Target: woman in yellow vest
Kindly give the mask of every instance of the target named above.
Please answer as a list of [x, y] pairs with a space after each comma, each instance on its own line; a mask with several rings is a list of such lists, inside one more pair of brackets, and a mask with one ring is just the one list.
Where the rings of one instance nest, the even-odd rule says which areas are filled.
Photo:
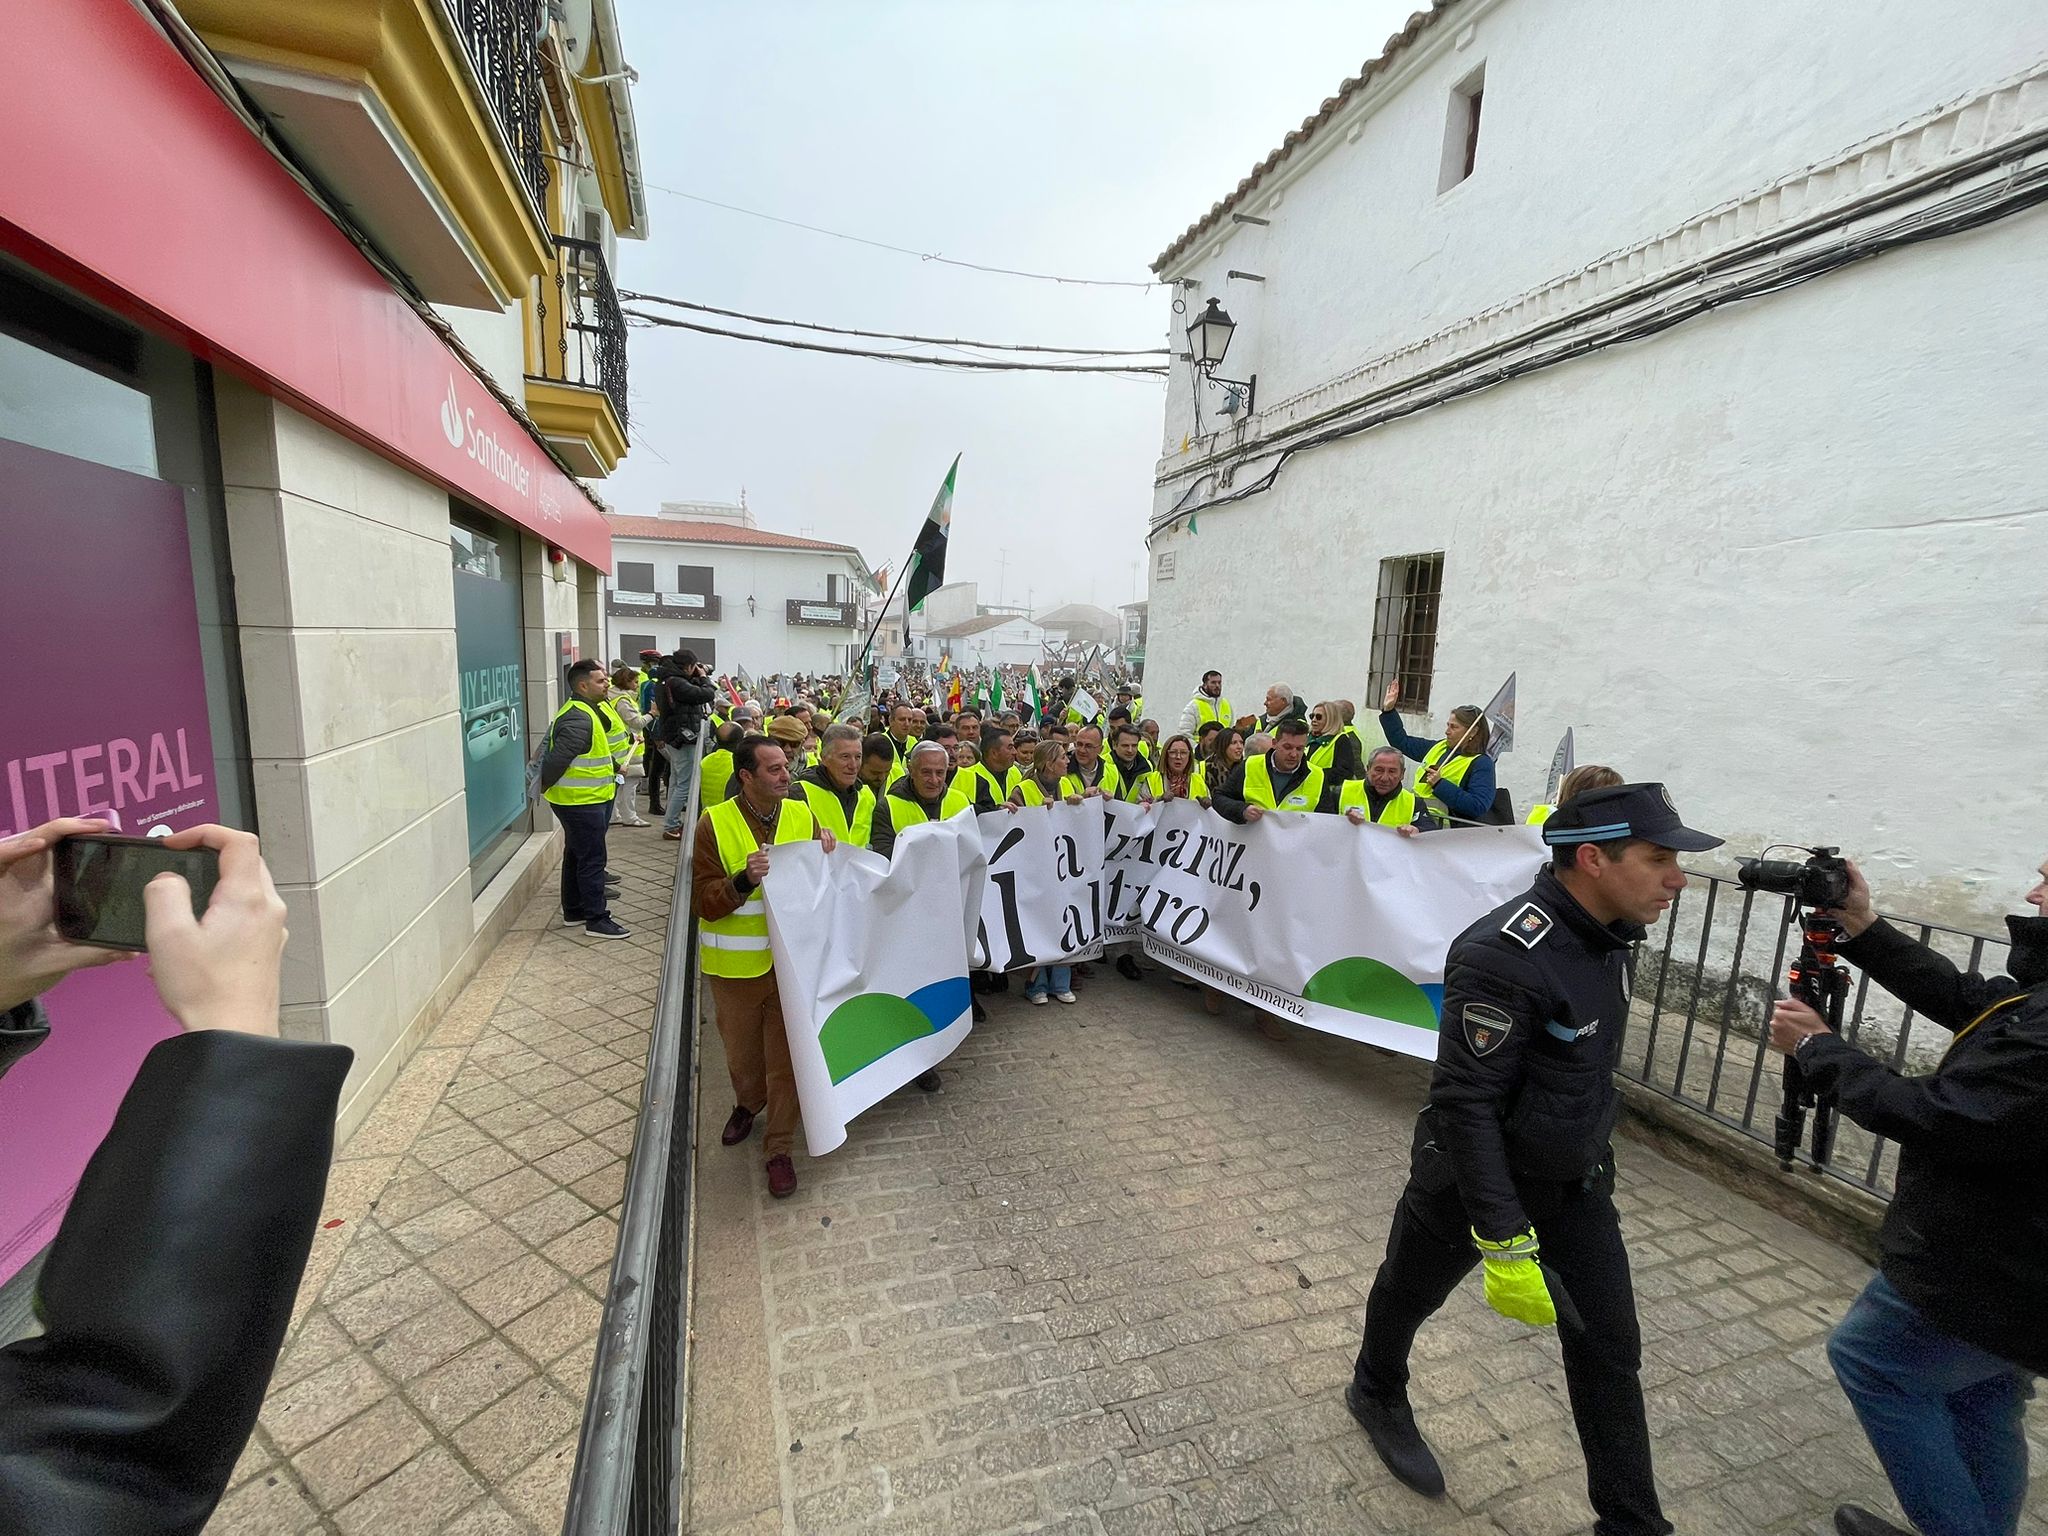
[[1592, 790], [1616, 787], [1624, 782], [1619, 772], [1603, 765], [1589, 764], [1574, 769], [1564, 777], [1559, 787], [1559, 797], [1555, 805], [1539, 803], [1529, 811], [1525, 824], [1540, 825], [1547, 821], [1556, 809], [1578, 794]]
[[1160, 767], [1140, 777], [1139, 798], [1145, 802], [1190, 799], [1207, 806], [1209, 797], [1207, 781], [1202, 767], [1195, 763], [1192, 743], [1186, 735], [1176, 735], [1168, 739], [1161, 750]]
[[1402, 695], [1399, 681], [1390, 684], [1384, 696], [1380, 724], [1388, 743], [1421, 764], [1413, 792], [1437, 826], [1448, 826], [1453, 819], [1468, 823], [1484, 823], [1490, 820], [1496, 793], [1494, 761], [1488, 754], [1489, 730], [1479, 706], [1459, 705], [1449, 713], [1445, 739], [1432, 743], [1425, 738], [1410, 736], [1396, 708]]
[[1309, 763], [1323, 771], [1328, 782], [1341, 783], [1358, 779], [1363, 774], [1363, 743], [1358, 732], [1348, 719], [1341, 701], [1327, 700], [1312, 706], [1308, 718], [1311, 734]]
[[643, 735], [648, 721], [638, 708], [636, 675], [632, 669], [622, 666], [611, 673], [611, 693], [606, 701], [626, 732], [625, 753], [618, 770], [627, 781], [613, 801], [614, 824], [637, 827], [650, 825], [647, 820], [639, 816], [634, 806], [633, 781], [645, 779], [645, 746]]
[[1354, 826], [1369, 821], [1411, 833], [1421, 810], [1414, 794], [1403, 787], [1403, 759], [1399, 750], [1384, 746], [1374, 750], [1366, 761], [1364, 777], [1346, 781], [1341, 787], [1337, 808]]
[[1067, 751], [1058, 741], [1042, 741], [1035, 747], [1028, 773], [1011, 793], [1011, 803], [1027, 808], [1056, 803], [1080, 804], [1082, 796], [1068, 793], [1064, 781], [1067, 765]]

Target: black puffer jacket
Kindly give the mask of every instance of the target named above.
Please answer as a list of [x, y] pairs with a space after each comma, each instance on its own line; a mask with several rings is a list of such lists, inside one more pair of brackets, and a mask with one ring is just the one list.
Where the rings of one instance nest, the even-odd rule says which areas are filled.
[[1835, 1093], [1842, 1115], [1899, 1144], [1896, 1190], [1881, 1232], [1881, 1269], [1892, 1285], [1939, 1328], [2038, 1374], [2048, 1374], [2048, 919], [2012, 919], [2012, 964], [2020, 980], [1959, 972], [1949, 960], [1880, 921], [1840, 950], [1889, 992], [1956, 1036], [1934, 1073], [1905, 1077], [1832, 1033], [1803, 1043], [1797, 1057], [1815, 1091]]

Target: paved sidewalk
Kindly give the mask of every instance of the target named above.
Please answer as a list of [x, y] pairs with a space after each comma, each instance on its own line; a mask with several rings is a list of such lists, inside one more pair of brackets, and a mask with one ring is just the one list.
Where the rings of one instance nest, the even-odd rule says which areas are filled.
[[[756, 1143], [729, 1152], [716, 1145], [729, 1094], [714, 1053], [703, 1064], [689, 1530], [715, 1536], [867, 1530], [904, 1536], [1043, 1531], [1095, 1536], [1433, 1531], [1558, 1536], [1591, 1528], [1554, 1339], [1497, 1318], [1469, 1281], [1419, 1338], [1414, 1392], [1420, 1421], [1445, 1462], [1451, 1497], [1432, 1503], [1392, 1483], [1340, 1401], [1426, 1078], [1423, 1065], [1308, 1033], [1269, 1043], [1236, 1005], [1219, 1019], [1163, 974], [1134, 986], [1100, 965], [1076, 1007], [1026, 1008], [1019, 992], [990, 999], [991, 1017], [946, 1066], [939, 1095], [903, 1091], [856, 1122], [848, 1146], [819, 1163], [798, 1155], [799, 1194], [780, 1204], [766, 1199]], [[1668, 1513], [1686, 1536], [1825, 1531], [1840, 1500], [1891, 1508], [1888, 1492], [1823, 1358], [1822, 1338], [1869, 1273], [1847, 1254], [1638, 1145], [1622, 1143], [1620, 1194], [1644, 1323], [1649, 1410]], [[2048, 1417], [2033, 1417], [2036, 1474], [2048, 1472]], [[2028, 1536], [2048, 1532], [2038, 1480]]]
[[676, 853], [656, 829], [612, 829], [612, 867], [626, 882], [613, 910], [634, 933], [628, 942], [597, 942], [559, 924], [552, 876], [337, 1158], [297, 1315], [256, 1432], [207, 1536], [292, 1536], [299, 1531], [379, 1536], [553, 1536], [559, 1529], [616, 1233], [616, 1215], [636, 1118]]

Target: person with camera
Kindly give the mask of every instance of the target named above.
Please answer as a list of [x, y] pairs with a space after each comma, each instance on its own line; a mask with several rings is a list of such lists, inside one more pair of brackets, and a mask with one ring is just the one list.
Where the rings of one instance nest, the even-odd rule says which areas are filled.
[[1345, 1401], [1391, 1473], [1410, 1488], [1436, 1498], [1445, 1492], [1444, 1474], [1414, 1421], [1407, 1395], [1409, 1353], [1419, 1328], [1475, 1265], [1484, 1265], [1486, 1303], [1509, 1319], [1539, 1327], [1558, 1325], [1568, 1397], [1584, 1455], [1596, 1536], [1669, 1536], [1655, 1484], [1640, 1373], [1641, 1336], [1613, 1192], [1616, 1168], [1610, 1137], [1621, 1107], [1612, 1072], [1629, 1006], [1628, 953], [1687, 883], [1676, 854], [1718, 847], [1721, 840], [1686, 827], [1661, 784], [1645, 783], [1586, 793], [1560, 809], [1543, 830], [1553, 856], [1530, 888], [1463, 931], [1449, 949], [1435, 1069], [1413, 1137], [1410, 1176], [1395, 1211], [1383, 1260], [1368, 1298], [1363, 1338]]
[[[1880, 1233], [1880, 1269], [1828, 1340], [1828, 1356], [1906, 1515], [1924, 1536], [2012, 1536], [2029, 1487], [2023, 1411], [2035, 1376], [2048, 1371], [2048, 919], [2048, 860], [2026, 899], [2041, 915], [2010, 918], [2009, 976], [1968, 973], [1875, 915], [1868, 884], [1852, 862], [1839, 906], [1819, 909], [1847, 932], [1838, 953], [1918, 1013], [1954, 1034], [1934, 1072], [1906, 1077], [1831, 1031], [1819, 1013], [1797, 1001], [1776, 1002], [1770, 1020], [1771, 1044], [1792, 1056], [1809, 1091], [1832, 1097], [1841, 1115], [1899, 1147], [1895, 1192]], [[1841, 1536], [1900, 1536], [1900, 1528], [1857, 1506], [1842, 1506], [1834, 1518]]]
[[689, 796], [672, 792], [681, 782], [677, 770], [698, 739], [708, 707], [716, 697], [716, 690], [707, 679], [708, 667], [699, 663], [691, 650], [679, 647], [658, 671], [654, 693], [655, 711], [661, 725], [661, 751], [669, 766], [670, 792], [664, 817], [663, 836], [669, 840], [682, 840], [681, 824]]
[[[171, 835], [167, 848], [216, 850], [220, 877], [201, 917], [179, 875], [161, 873], [142, 888], [150, 981], [181, 1031], [150, 1049], [81, 1178], [36, 1282], [42, 1333], [0, 1348], [0, 1531], [56, 1536], [193, 1536], [207, 1523], [251, 1434], [283, 1339], [324, 1196], [338, 1098], [354, 1055], [346, 1046], [278, 1039], [279, 978], [287, 918], [253, 834], [205, 825]], [[72, 943], [57, 933], [50, 849], [64, 837], [110, 830], [102, 821], [65, 818], [0, 841], [0, 1072], [57, 1030], [92, 1032], [91, 1018], [46, 1015], [38, 997], [75, 970], [132, 959], [126, 953]]]

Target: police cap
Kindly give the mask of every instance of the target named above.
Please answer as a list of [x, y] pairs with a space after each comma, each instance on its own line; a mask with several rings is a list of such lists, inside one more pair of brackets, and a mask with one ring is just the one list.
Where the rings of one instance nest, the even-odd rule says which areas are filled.
[[1543, 825], [1544, 842], [1553, 845], [1637, 839], [1677, 851], [1700, 852], [1720, 846], [1723, 840], [1684, 826], [1665, 786], [1660, 783], [1637, 783], [1581, 792], [1559, 807]]

